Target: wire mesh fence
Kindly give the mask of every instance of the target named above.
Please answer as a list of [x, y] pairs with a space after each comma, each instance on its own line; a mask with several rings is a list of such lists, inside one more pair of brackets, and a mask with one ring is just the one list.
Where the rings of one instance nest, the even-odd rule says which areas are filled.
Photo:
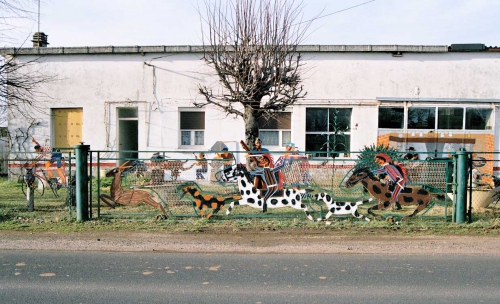
[[[104, 177], [107, 170], [122, 163], [123, 170], [121, 186], [124, 191], [150, 191], [156, 200], [168, 210], [169, 216], [199, 216], [201, 210], [195, 205], [201, 201], [219, 200], [229, 204], [242, 193], [237, 183], [225, 183], [218, 180], [217, 173], [229, 168], [237, 162], [233, 160], [218, 159], [216, 153], [204, 153], [207, 155], [193, 157], [193, 152], [177, 153], [161, 152], [162, 158], [155, 157], [131, 160], [102, 158], [98, 162], [93, 174], [99, 182], [93, 195], [93, 205], [97, 205], [99, 216], [117, 216], [129, 212], [134, 213], [145, 212], [149, 214], [159, 214], [157, 210], [139, 205], [132, 207], [126, 206], [112, 209], [98, 199], [101, 194], [110, 194], [113, 177]], [[303, 200], [315, 217], [322, 217], [327, 210], [325, 205], [314, 199], [317, 193], [328, 193], [335, 201], [350, 202], [368, 200], [371, 196], [360, 184], [351, 188], [346, 188], [345, 183], [356, 163], [356, 159], [324, 158], [303, 158], [287, 161], [280, 171], [284, 189], [308, 189]], [[410, 183], [423, 186], [434, 192], [446, 193], [451, 192], [453, 161], [442, 161], [410, 161], [406, 163], [410, 177]], [[252, 208], [247, 206], [235, 207], [230, 215], [235, 216], [303, 217], [303, 212], [290, 208], [276, 209], [263, 214], [261, 208]], [[453, 196], [446, 196], [445, 201], [432, 207], [436, 212], [427, 211], [428, 215], [447, 217], [451, 212]], [[180, 191], [183, 186], [191, 186], [197, 189], [200, 196], [186, 195]], [[369, 205], [360, 208], [365, 210]], [[216, 208], [208, 205], [208, 209]]]
[[[217, 158], [217, 153], [205, 152], [203, 156], [190, 152], [175, 152], [161, 151], [160, 154], [151, 152], [162, 157], [149, 157], [130, 159], [103, 157], [97, 151], [92, 151], [89, 160], [90, 210], [93, 217], [122, 217], [139, 216], [151, 217], [163, 215], [160, 209], [142, 202], [135, 204], [115, 204], [112, 209], [99, 198], [103, 195], [111, 196], [111, 187], [114, 176], [105, 177], [112, 169], [123, 165], [120, 184], [121, 189], [130, 194], [139, 191], [145, 191], [151, 194], [152, 199], [164, 208], [169, 216], [178, 217], [200, 216], [200, 209], [196, 204], [201, 200], [213, 201], [204, 208], [206, 214], [210, 214], [216, 207], [217, 200], [225, 204], [218, 216], [223, 217], [231, 202], [237, 201], [241, 191], [236, 183], [224, 183], [218, 180], [217, 173], [245, 160], [244, 155], [230, 159]], [[306, 189], [307, 193], [302, 200], [314, 217], [322, 217], [327, 211], [326, 206], [314, 198], [317, 193], [327, 193], [336, 201], [356, 202], [368, 200], [372, 196], [359, 184], [349, 189], [344, 185], [357, 163], [357, 159], [345, 158], [302, 158], [287, 162], [281, 169], [284, 189]], [[22, 206], [25, 202], [26, 195], [23, 189], [26, 168], [34, 168], [37, 176], [36, 183], [35, 200], [39, 210], [57, 208], [75, 211], [74, 159], [71, 152], [63, 152], [60, 166], [50, 158], [40, 158], [35, 154], [28, 154], [8, 160], [9, 180], [18, 185], [18, 193], [9, 194], [12, 198], [5, 200]], [[422, 213], [423, 217], [437, 217], [447, 220], [453, 213], [453, 204], [455, 197], [455, 160], [451, 158], [408, 161], [403, 162], [408, 172], [410, 186], [422, 187], [434, 193], [440, 193], [446, 196], [444, 200], [434, 199], [430, 207]], [[470, 154], [468, 165], [467, 205], [469, 213], [481, 213], [488, 212], [495, 216], [494, 212], [500, 196], [500, 179], [494, 175], [498, 157], [496, 153], [483, 153], [475, 152]], [[252, 217], [259, 216], [304, 218], [304, 212], [291, 208], [273, 209], [263, 214], [262, 209], [245, 206], [235, 206], [231, 213], [232, 217]], [[401, 211], [396, 211], [389, 208], [383, 215], [388, 216], [395, 214], [405, 215], [412, 212], [412, 206]], [[199, 197], [181, 192], [183, 186], [190, 186], [199, 190]], [[360, 205], [360, 213], [366, 214], [368, 208], [376, 202]], [[64, 171], [64, 180], [58, 174]], [[282, 155], [276, 154], [277, 159]]]

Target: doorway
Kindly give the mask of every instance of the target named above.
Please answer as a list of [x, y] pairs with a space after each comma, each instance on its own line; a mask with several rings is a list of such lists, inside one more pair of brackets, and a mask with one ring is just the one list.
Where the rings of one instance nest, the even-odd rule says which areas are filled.
[[128, 107], [126, 108], [117, 108], [118, 126], [118, 146], [119, 154], [118, 152], [119, 159], [118, 164], [121, 165], [127, 161], [139, 158], [138, 157], [138, 107]]

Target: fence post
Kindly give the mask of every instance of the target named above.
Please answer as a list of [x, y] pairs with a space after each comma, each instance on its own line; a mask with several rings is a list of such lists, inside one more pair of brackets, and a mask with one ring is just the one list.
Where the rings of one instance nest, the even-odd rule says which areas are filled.
[[35, 177], [33, 173], [33, 169], [31, 168], [26, 168], [26, 173], [24, 176], [24, 182], [26, 185], [26, 191], [27, 207], [27, 211], [31, 212], [34, 211], [34, 195], [35, 181]]
[[460, 224], [464, 222], [466, 214], [466, 194], [467, 188], [466, 190], [467, 182], [467, 153], [463, 147], [457, 153], [457, 170], [456, 175], [457, 173], [456, 182], [457, 182], [456, 189], [456, 203], [455, 218], [455, 222]]
[[90, 145], [84, 145], [82, 141], [81, 144], [73, 146], [75, 150], [76, 166], [76, 172], [75, 176], [76, 180], [76, 205], [77, 221], [84, 221], [89, 219], [88, 206], [88, 163], [87, 159], [89, 151]]

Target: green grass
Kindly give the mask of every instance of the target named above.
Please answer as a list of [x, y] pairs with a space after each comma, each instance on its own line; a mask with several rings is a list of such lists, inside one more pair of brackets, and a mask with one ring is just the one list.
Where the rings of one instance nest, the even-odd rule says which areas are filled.
[[[95, 192], [93, 202], [93, 219], [82, 222], [77, 221], [75, 211], [66, 208], [66, 189], [61, 189], [59, 199], [48, 190], [44, 196], [35, 200], [35, 212], [27, 212], [26, 199], [21, 191], [20, 183], [10, 182], [5, 178], [0, 178], [0, 230], [69, 232], [104, 230], [111, 231], [169, 231], [193, 233], [220, 233], [274, 231], [301, 233], [331, 233], [348, 235], [396, 233], [410, 235], [498, 235], [500, 230], [500, 219], [492, 215], [491, 210], [481, 213], [473, 214], [473, 219], [471, 223], [460, 224], [445, 222], [437, 206], [437, 216], [424, 216], [401, 223], [398, 219], [398, 214], [389, 211], [383, 214], [387, 220], [361, 221], [352, 217], [332, 218], [332, 225], [325, 225], [325, 222], [308, 221], [303, 212], [289, 208], [270, 210], [269, 214], [264, 215], [257, 210], [246, 206], [235, 208], [231, 216], [227, 217], [224, 208], [209, 220], [200, 218], [194, 211], [189, 202], [176, 200], [176, 204], [169, 206], [170, 212], [176, 215], [166, 220], [159, 219], [160, 211], [143, 204], [132, 206], [119, 206], [115, 209], [111, 209], [106, 206], [101, 206], [100, 213], [101, 217], [97, 219], [97, 202]], [[109, 187], [102, 187], [102, 193], [109, 193]], [[366, 214], [366, 207], [362, 207], [359, 212]], [[409, 214], [406, 209], [403, 214]]]

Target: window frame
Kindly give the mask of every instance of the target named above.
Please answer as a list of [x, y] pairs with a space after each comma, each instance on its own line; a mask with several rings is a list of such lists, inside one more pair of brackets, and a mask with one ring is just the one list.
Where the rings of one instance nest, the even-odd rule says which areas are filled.
[[[328, 157], [333, 152], [344, 152], [344, 156], [349, 156], [349, 152], [351, 151], [352, 138], [351, 137], [352, 135], [353, 107], [324, 107], [317, 106], [313, 107], [307, 107], [306, 110], [305, 136], [306, 142], [306, 151], [321, 151], [324, 145], [329, 141], [331, 136], [344, 136], [345, 142], [339, 144], [344, 145], [345, 149], [341, 150], [331, 150], [329, 143], [325, 152], [312, 153], [314, 157]], [[325, 123], [327, 123], [326, 130], [315, 130], [317, 131], [308, 130], [308, 111], [312, 109], [317, 110], [327, 110], [327, 115]], [[331, 118], [330, 119], [331, 110], [348, 110], [349, 112], [348, 124], [345, 131], [341, 131], [338, 135], [335, 130], [330, 130]], [[317, 138], [318, 135], [323, 136], [327, 136], [327, 138], [320, 149], [321, 150], [310, 150], [311, 143], [312, 141], [314, 146], [317, 143], [307, 138], [310, 136], [314, 136]]]
[[[478, 104], [476, 105], [471, 103], [463, 104], [451, 104], [447, 105], [432, 103], [428, 103], [422, 102], [418, 103], [414, 102], [400, 101], [405, 104], [400, 106], [400, 103], [390, 102], [382, 102], [379, 106], [378, 116], [380, 113], [380, 108], [404, 108], [404, 122], [402, 128], [384, 128], [380, 127], [380, 121], [378, 124], [378, 129], [383, 130], [402, 130], [411, 131], [428, 130], [457, 132], [482, 131], [488, 131], [492, 130], [494, 122], [494, 110], [491, 106], [484, 104]], [[426, 127], [410, 127], [409, 123], [410, 121], [410, 111], [413, 109], [419, 109], [424, 108], [434, 109], [434, 123]], [[453, 109], [462, 109], [462, 127], [458, 129], [456, 128], [439, 128], [443, 126], [440, 122], [440, 110]], [[472, 119], [467, 120], [467, 114], [474, 110], [485, 110], [485, 115], [478, 114], [483, 117], [483, 128], [467, 128], [470, 126]]]
[[[259, 138], [262, 140], [263, 146], [270, 147], [285, 147], [287, 142], [291, 141], [292, 117], [292, 111], [285, 111], [283, 112], [276, 113], [277, 117], [267, 121], [268, 122], [264, 122], [265, 118], [259, 119], [257, 123], [259, 128]], [[261, 132], [277, 133], [278, 144], [272, 144], [266, 141], [266, 136], [262, 136]], [[283, 117], [283, 123], [280, 123], [280, 115], [286, 115], [290, 117]], [[271, 126], [275, 123], [276, 127]]]
[[[185, 108], [179, 108], [179, 147], [184, 148], [199, 148], [205, 146], [206, 122], [206, 116], [205, 111], [197, 109]], [[183, 113], [203, 113], [203, 121], [201, 122], [192, 119], [184, 118], [189, 120], [183, 123]], [[190, 144], [188, 145], [183, 143], [184, 137], [184, 132], [189, 132], [189, 140]], [[197, 138], [196, 133], [203, 132], [203, 143], [197, 143]], [[183, 124], [188, 124], [187, 128], [183, 127]], [[191, 124], [195, 126], [193, 128], [189, 128]]]

